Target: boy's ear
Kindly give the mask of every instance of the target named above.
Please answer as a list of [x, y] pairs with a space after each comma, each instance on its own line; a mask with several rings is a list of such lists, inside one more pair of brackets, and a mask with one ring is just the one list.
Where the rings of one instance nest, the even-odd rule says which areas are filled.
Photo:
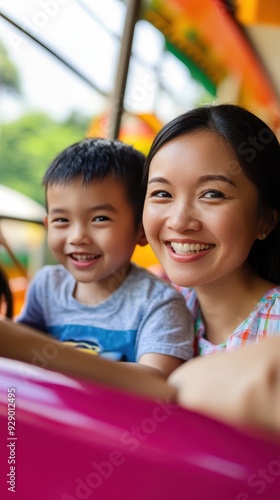
[[43, 223], [46, 229], [48, 229], [48, 218], [46, 215], [43, 219]]
[[145, 246], [149, 243], [148, 242], [145, 235], [144, 229], [142, 223], [141, 223], [138, 230], [138, 237], [137, 244], [141, 246]]

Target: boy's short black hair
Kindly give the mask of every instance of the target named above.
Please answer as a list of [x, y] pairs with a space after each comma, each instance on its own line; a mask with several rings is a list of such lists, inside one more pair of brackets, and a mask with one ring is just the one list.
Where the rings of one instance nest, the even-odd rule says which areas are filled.
[[47, 190], [48, 186], [59, 185], [69, 185], [79, 178], [85, 187], [97, 179], [101, 180], [108, 176], [113, 176], [115, 179], [123, 182], [126, 188], [128, 202], [129, 202], [134, 210], [136, 223], [137, 225], [141, 222], [144, 201], [145, 197], [146, 187], [142, 180], [145, 161], [145, 155], [133, 147], [119, 140], [112, 140], [100, 138], [87, 138], [69, 146], [58, 155], [49, 166], [43, 178], [43, 184]]

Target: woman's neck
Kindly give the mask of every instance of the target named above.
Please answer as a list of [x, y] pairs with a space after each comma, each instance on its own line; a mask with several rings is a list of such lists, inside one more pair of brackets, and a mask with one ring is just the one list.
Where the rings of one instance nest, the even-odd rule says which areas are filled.
[[217, 283], [195, 288], [200, 306], [203, 321], [206, 331], [206, 338], [212, 343], [217, 345], [225, 342], [238, 326], [241, 323], [246, 319], [266, 292], [275, 285], [259, 277], [250, 269], [242, 270], [241, 274], [235, 274], [230, 280], [230, 277], [223, 281], [222, 280]]

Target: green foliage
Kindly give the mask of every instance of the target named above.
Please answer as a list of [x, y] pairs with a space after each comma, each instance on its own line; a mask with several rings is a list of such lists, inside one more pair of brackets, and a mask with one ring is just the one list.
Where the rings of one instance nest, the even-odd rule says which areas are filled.
[[56, 122], [44, 113], [30, 113], [13, 122], [1, 125], [0, 156], [0, 183], [12, 188], [28, 196], [44, 205], [44, 192], [41, 184], [44, 173], [50, 163], [58, 153], [71, 144], [80, 140], [85, 137], [88, 126], [89, 120], [76, 113], [72, 114], [66, 121], [62, 123]]
[[4, 89], [20, 94], [20, 80], [18, 71], [16, 67], [9, 58], [7, 50], [0, 40], [0, 90], [4, 90]]

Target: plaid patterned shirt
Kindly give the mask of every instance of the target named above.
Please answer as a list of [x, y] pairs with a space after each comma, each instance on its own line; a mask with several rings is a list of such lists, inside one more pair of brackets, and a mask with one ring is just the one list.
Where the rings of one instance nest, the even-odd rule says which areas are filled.
[[189, 288], [181, 288], [180, 290], [186, 299], [186, 304], [194, 319], [195, 333], [195, 354], [202, 356], [207, 355], [218, 351], [225, 350], [231, 351], [251, 342], [256, 342], [268, 336], [280, 335], [280, 287], [276, 287], [267, 291], [246, 319], [234, 331], [223, 344], [215, 345], [208, 341], [205, 337], [205, 328], [203, 323], [197, 298], [194, 290]]

